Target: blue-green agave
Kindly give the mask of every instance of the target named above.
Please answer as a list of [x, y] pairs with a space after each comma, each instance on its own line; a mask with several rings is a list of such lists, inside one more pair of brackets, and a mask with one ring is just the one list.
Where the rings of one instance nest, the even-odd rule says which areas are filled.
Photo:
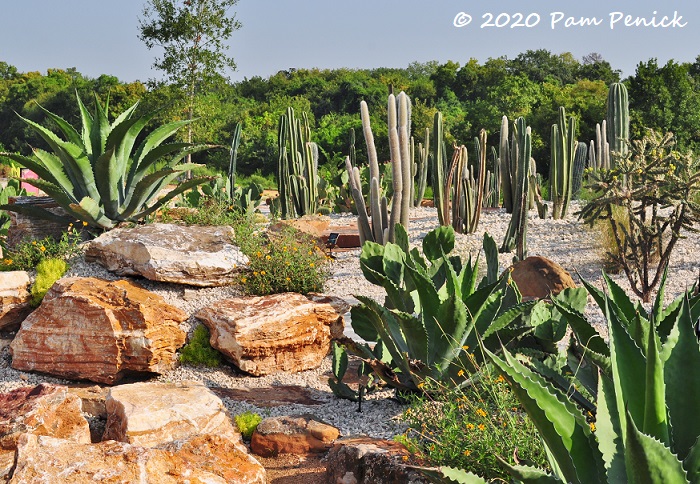
[[[157, 112], [150, 113], [140, 117], [134, 116], [138, 102], [123, 112], [110, 124], [107, 115], [109, 101], [103, 106], [96, 97], [94, 115], [88, 111], [81, 99], [76, 96], [83, 124], [80, 132], [62, 118], [44, 109], [47, 116], [58, 128], [63, 135], [63, 139], [46, 127], [20, 116], [23, 121], [44, 139], [51, 151], [34, 148], [31, 156], [8, 153], [1, 154], [38, 174], [40, 179], [22, 180], [42, 190], [50, 196], [71, 216], [97, 228], [109, 229], [123, 221], [137, 221], [152, 213], [183, 191], [208, 181], [208, 177], [194, 178], [180, 184], [163, 197], [158, 198], [162, 190], [179, 175], [200, 165], [180, 162], [189, 154], [213, 147], [180, 142], [164, 143], [182, 127], [192, 121], [185, 120], [168, 123], [154, 129], [137, 144], [138, 137]], [[58, 217], [43, 209], [5, 205], [4, 209], [28, 212], [35, 216], [52, 219]]]

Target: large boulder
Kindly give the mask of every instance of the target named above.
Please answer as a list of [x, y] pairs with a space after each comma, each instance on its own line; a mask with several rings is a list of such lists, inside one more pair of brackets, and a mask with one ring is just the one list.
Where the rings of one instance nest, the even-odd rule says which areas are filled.
[[30, 295], [28, 291], [30, 281], [28, 273], [24, 271], [9, 271], [7, 272], [0, 272], [0, 330], [13, 330], [18, 328], [21, 323], [32, 310], [30, 303]]
[[175, 365], [175, 353], [185, 342], [185, 333], [178, 325], [187, 319], [187, 314], [175, 307], [168, 304], [159, 296], [127, 280], [109, 281], [93, 278], [62, 278], [49, 290], [40, 307], [25, 320], [10, 347], [13, 369], [38, 371], [70, 379], [90, 380], [94, 382], [112, 384], [120, 380], [127, 373], [161, 373]]
[[406, 465], [410, 457], [410, 453], [402, 444], [392, 441], [362, 437], [350, 437], [337, 440], [328, 454], [326, 459], [327, 465], [326, 478], [325, 482], [343, 484], [393, 484], [397, 483], [416, 484], [426, 484], [431, 481]]
[[246, 484], [264, 484], [266, 480], [265, 470], [253, 457], [238, 448], [228, 439], [214, 435], [197, 436], [181, 441], [164, 443], [156, 448], [149, 448], [116, 441], [107, 441], [92, 445], [76, 443], [60, 439], [24, 434], [19, 440], [16, 468], [9, 483], [82, 484], [98, 482], [157, 484], [195, 483]]
[[249, 296], [232, 298], [219, 301], [199, 311], [194, 315], [209, 328], [211, 345], [222, 353], [240, 369], [255, 376], [259, 376], [277, 372], [297, 372], [318, 367], [329, 351], [331, 339], [342, 337], [344, 324], [342, 312], [328, 302], [316, 302], [295, 292], [265, 296]]
[[160, 383], [144, 382], [122, 385], [111, 388], [106, 400], [107, 422], [102, 440], [115, 440], [145, 447], [154, 447], [163, 442], [187, 439], [195, 435], [209, 434], [227, 438], [243, 448], [240, 434], [234, 427], [220, 398], [199, 382]]
[[309, 415], [301, 415], [299, 416], [283, 416], [266, 418], [260, 422], [253, 433], [250, 444], [252, 452], [263, 457], [270, 457], [282, 454], [303, 454], [324, 452], [330, 448], [332, 443], [339, 437], [340, 433], [338, 429], [319, 420]]
[[556, 295], [564, 289], [577, 287], [570, 275], [565, 269], [555, 262], [544, 257], [538, 256], [532, 256], [516, 263], [507, 270], [511, 270], [511, 277], [516, 284], [524, 299], [536, 299], [547, 298], [551, 295]]
[[231, 242], [234, 235], [233, 228], [225, 226], [186, 226], [156, 223], [137, 227], [112, 230], [93, 240], [86, 250], [85, 257], [87, 261], [95, 261], [119, 275], [139, 275], [151, 280], [207, 287], [227, 285], [235, 282], [241, 269], [247, 265], [249, 259]]

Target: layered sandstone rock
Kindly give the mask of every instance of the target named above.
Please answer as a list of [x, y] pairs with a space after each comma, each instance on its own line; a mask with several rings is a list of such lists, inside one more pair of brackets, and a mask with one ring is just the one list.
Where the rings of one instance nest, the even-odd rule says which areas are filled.
[[106, 407], [108, 418], [103, 440], [114, 440], [147, 447], [153, 447], [167, 441], [183, 440], [195, 435], [209, 434], [227, 438], [238, 445], [241, 441], [241, 435], [234, 427], [220, 398], [199, 382], [160, 383], [144, 382], [122, 385], [111, 388], [106, 400]]
[[84, 484], [99, 482], [121, 482], [149, 484], [171, 484], [189, 482], [240, 484], [264, 484], [266, 480], [264, 468], [252, 457], [239, 449], [228, 439], [214, 435], [197, 436], [178, 442], [165, 443], [156, 448], [150, 448], [114, 441], [107, 441], [92, 445], [80, 444], [60, 439], [25, 434], [20, 438], [17, 453], [17, 466], [9, 483]]
[[292, 293], [286, 293], [259, 297], [253, 296], [232, 298], [220, 301], [199, 311], [195, 316], [209, 328], [211, 345], [222, 353], [240, 369], [253, 375], [259, 376], [277, 372], [296, 372], [318, 367], [329, 351], [331, 338], [341, 338], [344, 324], [342, 314], [330, 303], [313, 301], [303, 295]]
[[109, 270], [119, 275], [139, 275], [151, 280], [207, 287], [227, 285], [235, 282], [241, 269], [247, 265], [249, 259], [231, 242], [234, 235], [232, 227], [219, 227], [186, 226], [156, 223], [132, 228], [111, 230], [92, 241], [85, 253], [86, 261], [96, 261]]
[[0, 330], [13, 330], [18, 328], [21, 323], [31, 311], [30, 300], [30, 295], [28, 291], [30, 281], [28, 273], [24, 271], [9, 271], [7, 272], [0, 272]]
[[555, 262], [540, 256], [531, 256], [515, 264], [508, 270], [511, 270], [511, 277], [516, 284], [524, 299], [534, 299], [547, 298], [551, 295], [555, 295], [567, 288], [572, 288], [577, 287], [570, 275], [565, 269]]
[[331, 445], [339, 436], [339, 430], [332, 426], [321, 422], [309, 415], [300, 416], [285, 416], [266, 418], [258, 425], [251, 438], [251, 451], [256, 454], [265, 457], [275, 456], [281, 454], [302, 454], [324, 452], [329, 449]]
[[49, 290], [40, 307], [25, 320], [10, 347], [13, 369], [39, 371], [71, 379], [85, 379], [100, 383], [113, 384], [129, 373], [160, 373], [173, 367], [176, 350], [184, 344], [186, 334], [177, 326], [188, 317], [183, 311], [168, 304], [159, 296], [128, 280], [112, 281], [78, 277], [61, 279]]

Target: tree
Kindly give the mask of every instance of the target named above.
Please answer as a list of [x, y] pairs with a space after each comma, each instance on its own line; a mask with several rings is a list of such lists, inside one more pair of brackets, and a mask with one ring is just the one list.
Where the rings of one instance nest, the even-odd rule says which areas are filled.
[[[163, 49], [163, 54], [155, 60], [154, 67], [164, 73], [167, 81], [180, 88], [186, 100], [186, 119], [194, 119], [197, 109], [197, 95], [201, 92], [206, 92], [229, 77], [225, 75], [227, 70], [235, 70], [236, 66], [233, 58], [226, 55], [228, 47], [224, 42], [242, 25], [236, 19], [235, 14], [228, 14], [228, 10], [239, 0], [149, 0], [143, 12], [143, 17], [139, 20], [140, 38], [148, 48], [159, 47]], [[187, 135], [187, 141], [192, 143], [192, 128], [190, 123]]]

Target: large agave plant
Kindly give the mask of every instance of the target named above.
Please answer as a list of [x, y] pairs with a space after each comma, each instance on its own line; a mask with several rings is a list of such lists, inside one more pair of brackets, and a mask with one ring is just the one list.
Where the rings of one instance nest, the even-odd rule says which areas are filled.
[[[139, 117], [133, 116], [138, 102], [122, 113], [110, 124], [107, 116], [108, 100], [103, 107], [96, 96], [94, 115], [88, 111], [81, 99], [77, 96], [83, 127], [80, 132], [62, 118], [44, 109], [47, 115], [59, 129], [65, 139], [61, 138], [48, 128], [26, 118], [19, 117], [45, 140], [51, 151], [34, 148], [30, 157], [5, 152], [1, 154], [38, 174], [40, 179], [22, 180], [46, 192], [71, 216], [97, 228], [110, 228], [123, 221], [139, 221], [182, 192], [207, 181], [207, 177], [194, 178], [182, 183], [163, 197], [159, 198], [160, 191], [179, 175], [198, 166], [181, 162], [185, 155], [213, 147], [179, 142], [164, 143], [190, 120], [169, 123], [154, 129], [137, 145], [137, 139], [156, 112]], [[41, 208], [4, 205], [3, 209], [26, 212], [30, 215], [51, 219], [58, 217]]]
[[[589, 285], [587, 289], [604, 310], [607, 318], [610, 338], [609, 347], [579, 312], [559, 304], [580, 343], [585, 347], [589, 360], [598, 369], [593, 412], [596, 421], [591, 423], [580, 406], [575, 404], [551, 381], [505, 352], [502, 358], [490, 352], [490, 358], [510, 384], [537, 428], [547, 448], [554, 475], [528, 466], [508, 466], [512, 475], [521, 482], [624, 483], [700, 483], [700, 421], [697, 417], [697, 405], [700, 400], [700, 348], [695, 330], [700, 314], [700, 296], [685, 293], [666, 308], [662, 308], [665, 277], [650, 315], [640, 305], [634, 304], [620, 287], [607, 277], [608, 295]], [[441, 468], [424, 471], [440, 482], [486, 482], [475, 476], [455, 469]]]

